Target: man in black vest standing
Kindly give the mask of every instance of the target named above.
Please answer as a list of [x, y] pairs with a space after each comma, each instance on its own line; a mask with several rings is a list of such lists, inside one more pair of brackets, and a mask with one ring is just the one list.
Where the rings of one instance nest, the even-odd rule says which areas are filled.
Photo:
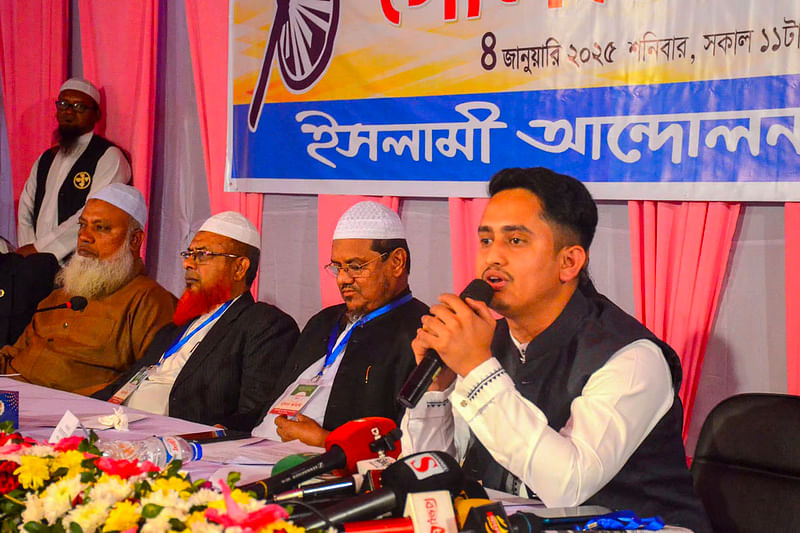
[[586, 271], [597, 220], [597, 207], [582, 182], [543, 168], [500, 170], [489, 183], [490, 198], [479, 227], [476, 273], [495, 289], [490, 307], [505, 317], [496, 322], [486, 304], [446, 294], [432, 307], [412, 345], [418, 360], [432, 347], [449, 367], [439, 375], [418, 405], [404, 416], [404, 453], [439, 447], [464, 458], [464, 470], [491, 488], [539, 499], [549, 507], [574, 506], [585, 503], [632, 510], [642, 517], [660, 515], [667, 523], [687, 527], [698, 533], [711, 530], [701, 504], [694, 496], [681, 436], [682, 409], [678, 394], [681, 378], [680, 362], [675, 352], [638, 322], [595, 290]]
[[46, 150], [34, 164], [19, 201], [18, 224], [18, 254], [25, 256], [35, 253], [52, 253], [60, 262], [73, 252], [77, 241], [78, 226], [77, 219], [90, 193], [94, 192], [113, 182], [128, 183], [131, 177], [130, 165], [122, 151], [111, 142], [92, 132], [101, 115], [99, 90], [88, 81], [80, 78], [71, 78], [64, 83], [55, 102], [58, 125], [57, 133], [58, 145]]

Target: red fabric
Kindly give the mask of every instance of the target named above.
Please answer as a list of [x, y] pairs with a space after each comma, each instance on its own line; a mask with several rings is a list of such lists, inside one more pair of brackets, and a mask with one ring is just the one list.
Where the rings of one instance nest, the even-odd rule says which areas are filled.
[[630, 201], [629, 212], [636, 314], [640, 321], [675, 350], [681, 359], [683, 370], [683, 382], [679, 393], [684, 409], [683, 438], [687, 435], [707, 342], [712, 327], [740, 209], [739, 203]]
[[800, 395], [800, 301], [797, 297], [800, 292], [800, 203], [785, 203], [785, 279], [787, 366], [787, 390], [789, 394]]
[[488, 202], [488, 198], [465, 199], [461, 198], [449, 198], [452, 266], [453, 270], [453, 290], [457, 295], [476, 276], [475, 267], [475, 259], [477, 252], [477, 229], [483, 212]]
[[158, 0], [142, 0], [135, 2], [110, 2], [103, 0], [80, 0], [79, 6], [84, 76], [100, 88], [103, 117], [95, 130], [119, 145], [130, 154], [134, 185], [144, 194], [145, 202], [149, 205], [153, 149], [156, 85], [156, 71], [158, 28]]
[[[212, 215], [229, 209], [243, 213], [260, 231], [262, 220], [263, 195], [255, 193], [224, 192], [226, 153], [227, 112], [228, 10], [228, 2], [205, 2], [198, 0], [186, 0], [185, 4], [201, 137], [203, 145], [211, 211]], [[253, 296], [257, 299], [258, 278], [252, 285]]]
[[15, 209], [25, 182], [36, 159], [42, 152], [53, 144], [53, 132], [57, 126], [54, 102], [61, 84], [65, 81], [67, 73], [68, 33], [68, 3], [58, 0], [26, 0], [22, 1], [7, 1], [0, 3], [0, 73], [2, 77], [3, 105], [7, 125]]
[[318, 200], [318, 248], [321, 300], [323, 308], [343, 302], [334, 278], [324, 270], [323, 266], [330, 262], [330, 256], [333, 233], [339, 218], [349, 207], [361, 201], [370, 200], [376, 201], [391, 208], [394, 212], [399, 212], [399, 198], [387, 196], [380, 197], [334, 195], [319, 195]]

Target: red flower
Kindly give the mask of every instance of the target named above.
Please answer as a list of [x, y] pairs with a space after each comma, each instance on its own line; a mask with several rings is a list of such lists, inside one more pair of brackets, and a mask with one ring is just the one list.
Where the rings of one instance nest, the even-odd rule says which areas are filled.
[[125, 459], [118, 460], [107, 457], [101, 457], [95, 461], [95, 465], [102, 471], [112, 475], [116, 475], [124, 479], [147, 472], [156, 471], [159, 469], [152, 463], [147, 461], [140, 464], [135, 461], [123, 460]]
[[0, 465], [0, 494], [4, 495], [14, 490], [20, 486], [18, 479], [14, 472], [18, 466], [18, 464], [12, 461], [3, 461]]
[[68, 437], [62, 438], [59, 442], [55, 444], [54, 449], [62, 452], [64, 451], [77, 450], [80, 444], [83, 440], [83, 437], [77, 436]]

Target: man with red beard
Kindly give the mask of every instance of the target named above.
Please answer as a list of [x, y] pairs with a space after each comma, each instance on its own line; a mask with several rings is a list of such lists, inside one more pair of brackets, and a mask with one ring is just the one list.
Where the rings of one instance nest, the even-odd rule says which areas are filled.
[[142, 356], [158, 330], [169, 321], [174, 309], [175, 297], [146, 275], [139, 253], [144, 237], [143, 228], [147, 220], [147, 211], [142, 194], [132, 186], [115, 183], [102, 189], [90, 197], [80, 215], [78, 225], [77, 251], [57, 277], [57, 284], [61, 285], [39, 304], [39, 309], [62, 305], [79, 295], [89, 301], [81, 312], [65, 308], [38, 312], [16, 342], [0, 349], [5, 361], [6, 372], [18, 372], [23, 380], [36, 384], [83, 394], [91, 394], [112, 382]]
[[300, 332], [294, 320], [275, 306], [254, 300], [249, 291], [257, 271], [260, 253], [260, 237], [255, 227], [241, 214], [230, 211], [211, 216], [199, 229], [187, 250], [182, 253], [186, 287], [175, 311], [173, 323], [159, 331], [144, 357], [122, 377], [94, 397], [151, 412], [249, 432], [258, 420], [272, 391], [275, 382]]
[[58, 127], [56, 134], [58, 144], [44, 152], [34, 164], [20, 197], [18, 216], [18, 254], [25, 256], [35, 253], [51, 253], [61, 262], [75, 250], [78, 227], [78, 216], [88, 196], [111, 183], [129, 183], [131, 176], [130, 165], [122, 151], [110, 141], [92, 132], [101, 117], [100, 93], [92, 83], [82, 78], [71, 78], [64, 83], [55, 102]]

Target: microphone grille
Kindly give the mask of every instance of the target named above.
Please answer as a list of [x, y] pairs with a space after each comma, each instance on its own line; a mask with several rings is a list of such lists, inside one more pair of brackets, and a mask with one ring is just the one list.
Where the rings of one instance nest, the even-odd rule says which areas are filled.
[[494, 295], [494, 290], [487, 282], [482, 279], [473, 279], [460, 294], [461, 299], [471, 298], [489, 305]]
[[81, 311], [87, 306], [88, 302], [86, 298], [82, 296], [75, 296], [70, 299], [69, 304], [69, 308], [76, 311]]

